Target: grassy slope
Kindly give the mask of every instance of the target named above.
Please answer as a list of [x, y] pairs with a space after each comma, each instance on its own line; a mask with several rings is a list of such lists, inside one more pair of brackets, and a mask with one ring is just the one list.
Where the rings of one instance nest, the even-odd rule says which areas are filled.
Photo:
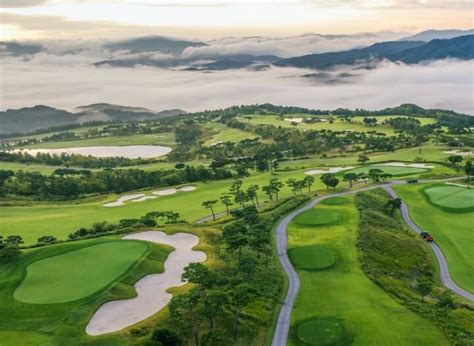
[[132, 285], [145, 274], [163, 272], [163, 264], [172, 248], [168, 246], [155, 244], [148, 244], [149, 250], [139, 258], [131, 270], [112, 285], [109, 285], [92, 296], [66, 303], [45, 305], [41, 304], [28, 304], [17, 301], [13, 298], [13, 292], [23, 279], [25, 275], [27, 266], [36, 261], [62, 254], [95, 244], [109, 243], [112, 237], [61, 244], [25, 251], [19, 259], [11, 265], [0, 265], [0, 321], [0, 338], [2, 345], [18, 345], [18, 341], [22, 339], [22, 344], [62, 345], [69, 344], [74, 340], [74, 344], [107, 345], [123, 345], [123, 340], [118, 333], [100, 337], [91, 337], [84, 334], [85, 327], [93, 313], [104, 301], [117, 299], [130, 298], [136, 295]]
[[219, 123], [214, 122], [206, 124], [206, 127], [214, 132], [215, 132], [210, 139], [209, 139], [203, 144], [207, 146], [221, 142], [237, 142], [246, 139], [252, 139], [258, 137], [258, 136], [254, 134], [249, 132], [243, 131], [239, 129], [227, 127], [225, 124]]
[[353, 340], [353, 345], [446, 345], [447, 341], [438, 329], [428, 322], [398, 304], [365, 276], [360, 267], [356, 247], [358, 224], [358, 213], [351, 198], [350, 204], [335, 206], [319, 206], [315, 209], [336, 209], [344, 212], [345, 216], [344, 222], [330, 226], [318, 227], [303, 227], [291, 224], [289, 228], [289, 244], [290, 248], [315, 244], [324, 244], [336, 251], [337, 259], [336, 265], [327, 270], [321, 271], [298, 271], [302, 283], [293, 313], [293, 326], [303, 319], [319, 316], [331, 316], [343, 319], [346, 328]]
[[92, 294], [113, 282], [127, 271], [143, 254], [149, 247], [147, 243], [135, 241], [115, 241], [90, 246], [60, 255], [47, 258], [33, 263], [27, 267], [27, 275], [14, 293], [14, 298], [23, 302], [38, 304], [61, 303], [83, 298]]
[[452, 277], [458, 284], [469, 291], [474, 292], [474, 277], [472, 274], [474, 271], [474, 236], [472, 231], [473, 219], [472, 213], [450, 213], [435, 207], [428, 203], [420, 190], [425, 185], [406, 185], [402, 186], [396, 186], [395, 189], [400, 196], [409, 206], [411, 217], [418, 226], [432, 234], [444, 253], [447, 259]]
[[379, 165], [368, 165], [359, 167], [346, 172], [354, 173], [358, 174], [362, 173], [367, 174], [370, 169], [379, 169], [386, 173], [392, 174], [394, 176], [403, 176], [421, 173], [424, 173], [430, 171], [429, 169], [418, 168], [408, 167], [398, 167]]

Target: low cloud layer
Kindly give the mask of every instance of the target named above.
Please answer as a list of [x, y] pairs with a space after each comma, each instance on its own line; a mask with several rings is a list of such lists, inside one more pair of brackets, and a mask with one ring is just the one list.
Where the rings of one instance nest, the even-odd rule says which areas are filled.
[[332, 109], [340, 107], [355, 108], [379, 109], [404, 103], [416, 103], [423, 107], [451, 109], [474, 115], [473, 82], [474, 61], [461, 61], [445, 60], [423, 65], [408, 66], [385, 62], [373, 70], [333, 71], [329, 74], [291, 68], [273, 68], [260, 72], [239, 70], [208, 73], [185, 71], [173, 71], [142, 67], [132, 69], [112, 68], [96, 68], [71, 56], [54, 61], [46, 56], [39, 55], [31, 60], [6, 59], [2, 61], [0, 92], [0, 102], [3, 109], [43, 104], [72, 110], [76, 106], [99, 102], [145, 107], [156, 110], [179, 108], [191, 111], [224, 107], [234, 105], [270, 102], [281, 105], [295, 105], [313, 108]]

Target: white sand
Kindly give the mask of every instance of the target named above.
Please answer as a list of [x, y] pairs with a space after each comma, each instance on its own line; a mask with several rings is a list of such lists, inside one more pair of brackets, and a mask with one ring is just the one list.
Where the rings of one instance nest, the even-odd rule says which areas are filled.
[[106, 207], [114, 207], [124, 205], [126, 201], [128, 201], [143, 197], [146, 194], [135, 194], [131, 195], [126, 195], [122, 196], [119, 198], [114, 202], [107, 203], [102, 206]]
[[155, 191], [152, 192], [153, 195], [163, 196], [175, 194], [178, 191], [174, 188], [170, 188], [168, 189], [167, 189]]
[[444, 151], [442, 152], [446, 154], [455, 155], [466, 156], [473, 155], [473, 152], [471, 151], [465, 151], [455, 150], [451, 150], [449, 151]]
[[321, 170], [317, 169], [305, 171], [304, 173], [307, 175], [313, 175], [325, 173], [336, 173], [341, 171], [348, 170], [355, 168], [354, 166], [348, 166], [346, 167], [331, 167], [327, 170]]
[[184, 186], [178, 189], [178, 191], [183, 192], [187, 192], [196, 190], [196, 188], [197, 187], [193, 186], [189, 185], [191, 186]]
[[284, 118], [284, 121], [290, 122], [301, 123], [303, 122], [304, 118]]
[[194, 235], [186, 233], [179, 233], [172, 235], [168, 235], [163, 232], [157, 231], [147, 231], [129, 235], [123, 237], [123, 239], [135, 239], [148, 241], [163, 244], [167, 244], [175, 248], [175, 251], [171, 252], [164, 264], [165, 271], [160, 274], [150, 274], [139, 280], [135, 285], [137, 297], [131, 299], [111, 301], [104, 304], [96, 311], [86, 328], [86, 333], [90, 335], [99, 335], [119, 331], [145, 319], [153, 315], [165, 307], [172, 297], [166, 290], [172, 287], [184, 285], [180, 278], [186, 265], [195, 262], [203, 262], [206, 258], [205, 252], [199, 251], [195, 251], [191, 249], [199, 243], [199, 238]]
[[391, 162], [387, 163], [384, 163], [379, 165], [385, 166], [398, 167], [403, 167], [420, 168], [424, 168], [431, 169], [435, 167], [431, 165], [427, 165], [423, 163], [417, 163], [409, 164], [401, 162]]
[[158, 197], [156, 196], [145, 196], [141, 197], [137, 199], [132, 200], [132, 202], [141, 202], [151, 199], [155, 199]]

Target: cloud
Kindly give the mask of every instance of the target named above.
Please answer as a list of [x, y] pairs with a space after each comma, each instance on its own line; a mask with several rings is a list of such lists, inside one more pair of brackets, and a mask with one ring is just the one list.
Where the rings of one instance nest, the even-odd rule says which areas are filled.
[[144, 107], [156, 110], [179, 108], [191, 111], [224, 107], [233, 105], [271, 102], [275, 104], [300, 106], [323, 109], [333, 109], [338, 107], [379, 109], [404, 103], [415, 103], [424, 107], [453, 109], [465, 113], [474, 113], [473, 82], [474, 61], [461, 61], [447, 60], [412, 66], [384, 62], [375, 69], [351, 71], [344, 70], [334, 71], [332, 76], [318, 75], [312, 78], [302, 76], [315, 72], [292, 68], [272, 68], [259, 72], [243, 70], [223, 71], [210, 73], [174, 71], [142, 67], [132, 69], [110, 68], [94, 68], [88, 63], [93, 57], [79, 59], [80, 55], [67, 55], [54, 58], [41, 52], [27, 62], [11, 58], [2, 60], [0, 102], [3, 108], [15, 108], [37, 104], [45, 104], [61, 108], [71, 109], [80, 105], [102, 102]]
[[0, 0], [0, 8], [15, 8], [30, 7], [37, 6], [45, 4], [48, 0]]

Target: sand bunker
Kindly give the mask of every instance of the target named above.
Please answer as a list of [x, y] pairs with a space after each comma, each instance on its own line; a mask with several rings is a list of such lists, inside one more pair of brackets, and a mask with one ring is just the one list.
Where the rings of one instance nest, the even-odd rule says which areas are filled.
[[348, 170], [355, 168], [354, 166], [348, 166], [346, 167], [331, 167], [327, 170], [321, 170], [317, 169], [305, 171], [304, 173], [307, 175], [313, 175], [325, 173], [336, 173], [341, 171]]
[[452, 150], [448, 151], [443, 151], [443, 153], [453, 155], [468, 156], [473, 155], [473, 152], [471, 151], [465, 151], [455, 150]]
[[196, 190], [196, 187], [194, 186], [184, 186], [180, 188], [179, 187], [178, 191], [183, 192], [187, 192]]
[[92, 335], [100, 335], [121, 330], [145, 319], [156, 313], [164, 307], [171, 300], [172, 295], [165, 291], [171, 287], [179, 286], [184, 284], [181, 280], [181, 276], [184, 270], [184, 267], [193, 262], [203, 262], [206, 258], [205, 252], [199, 251], [195, 251], [191, 249], [198, 244], [199, 240], [197, 236], [186, 233], [179, 233], [172, 235], [168, 235], [163, 232], [157, 231], [147, 231], [125, 236], [123, 239], [135, 239], [170, 245], [176, 249], [169, 255], [164, 264], [165, 271], [160, 274], [151, 274], [144, 277], [135, 284], [135, 288], [138, 296], [132, 299], [112, 301], [106, 303], [99, 307], [86, 327], [87, 334]]
[[154, 195], [163, 196], [175, 194], [177, 191], [177, 189], [173, 188], [168, 188], [170, 189], [166, 189], [157, 191], [153, 191], [152, 194]]
[[124, 205], [126, 201], [134, 200], [140, 198], [142, 198], [146, 195], [144, 194], [135, 194], [131, 195], [126, 195], [122, 196], [119, 198], [114, 202], [107, 203], [102, 206], [106, 207], [114, 207]]
[[304, 118], [285, 118], [284, 121], [297, 123], [301, 123], [303, 122]]
[[391, 162], [387, 163], [379, 164], [382, 166], [401, 167], [421, 168], [424, 168], [431, 169], [435, 167], [431, 165], [427, 165], [423, 163], [417, 163], [409, 164], [401, 162]]
[[132, 202], [141, 202], [151, 199], [155, 199], [158, 197], [156, 196], [145, 196], [141, 197], [137, 199], [132, 200]]

